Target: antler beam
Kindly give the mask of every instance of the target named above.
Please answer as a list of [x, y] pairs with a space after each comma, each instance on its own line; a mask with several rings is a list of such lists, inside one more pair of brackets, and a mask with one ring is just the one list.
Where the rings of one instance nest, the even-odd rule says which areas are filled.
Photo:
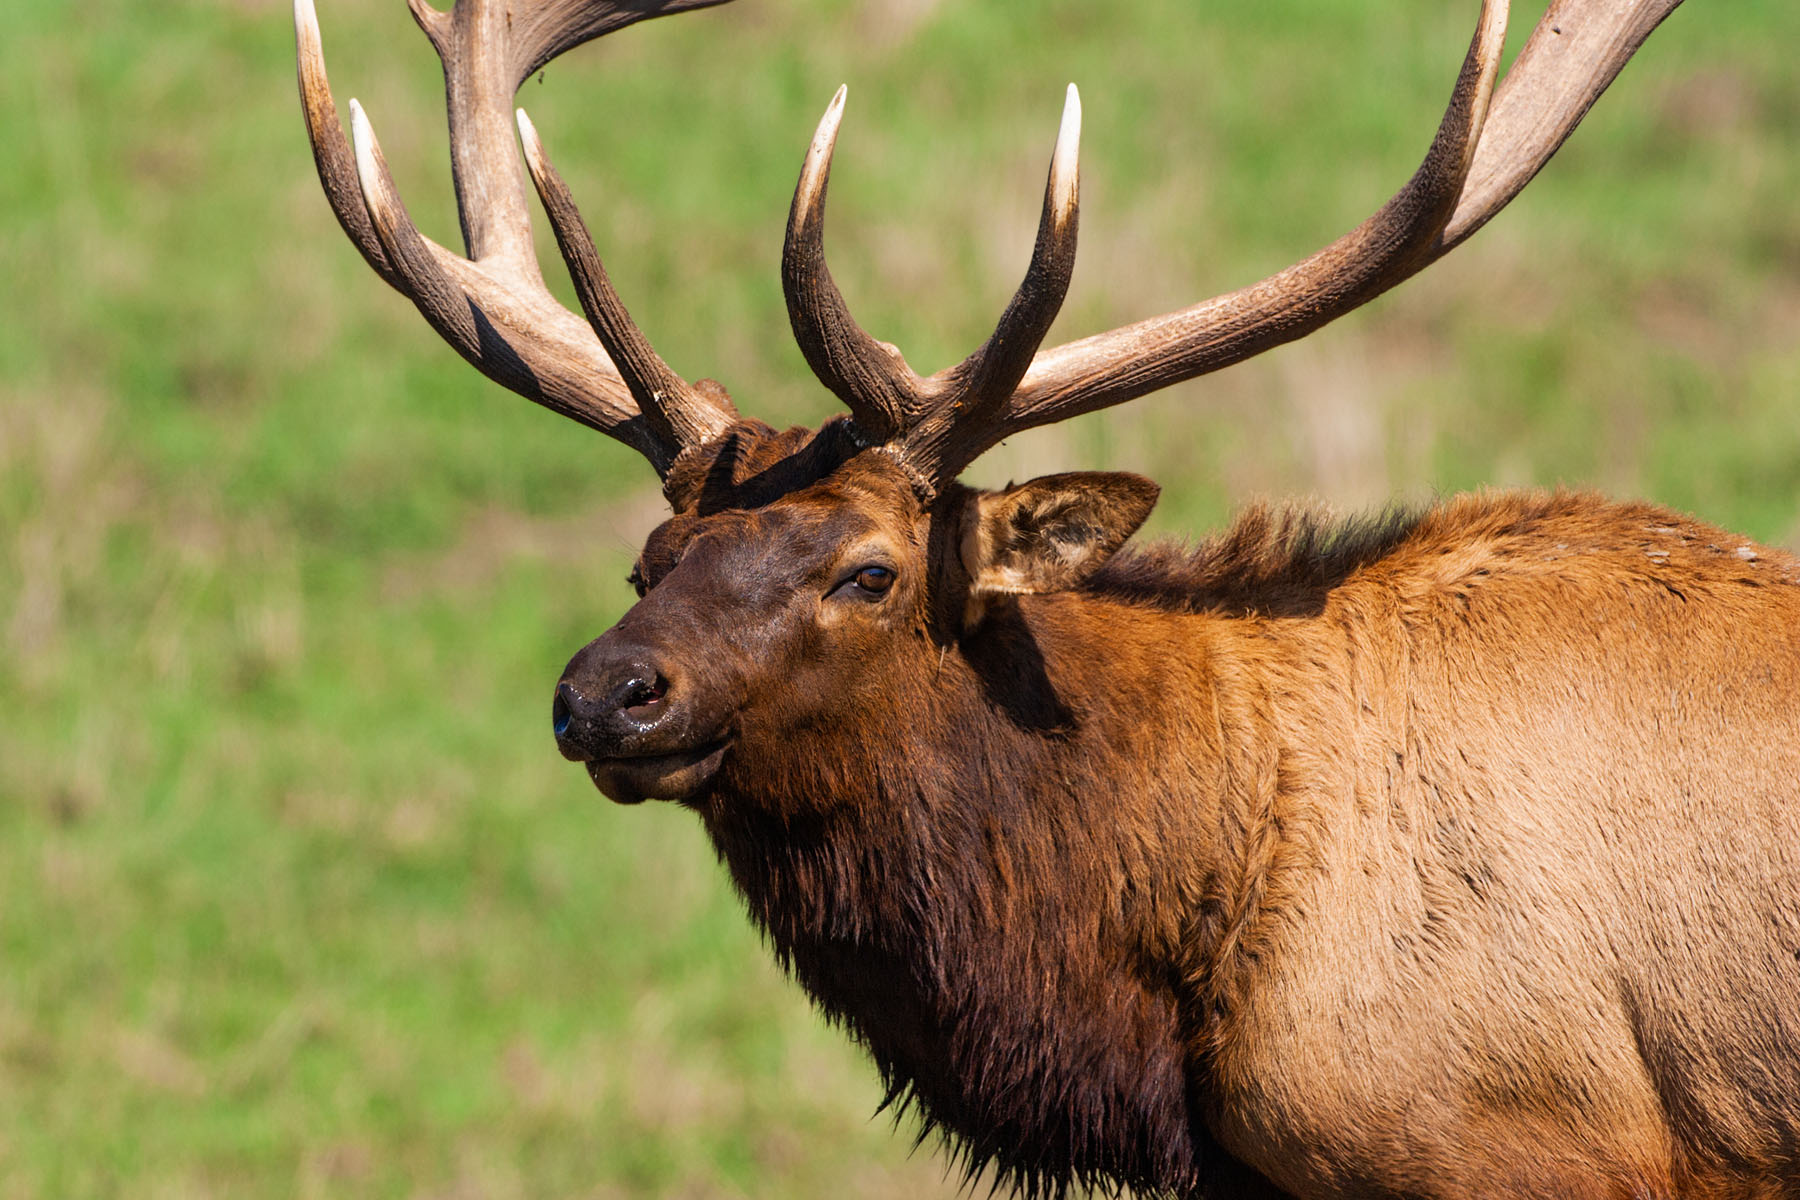
[[[1120, 403], [1226, 366], [1307, 334], [1367, 302], [1446, 254], [1500, 210], [1542, 167], [1645, 38], [1681, 0], [1555, 0], [1494, 96], [1507, 20], [1507, 0], [1484, 0], [1477, 27], [1431, 149], [1408, 183], [1362, 225], [1308, 258], [1260, 282], [1187, 308], [1038, 352], [1004, 401], [971, 403], [962, 389], [969, 363], [923, 381], [906, 369], [898, 351], [863, 334], [845, 310], [817, 249], [818, 219], [805, 206], [821, 203], [839, 102], [835, 102], [810, 153], [790, 226], [790, 256], [797, 229], [812, 241], [800, 263], [811, 276], [787, 284], [796, 331], [816, 373], [845, 400], [864, 432], [893, 446], [933, 487], [952, 479], [984, 450], [1013, 433]], [[1073, 250], [1073, 197], [1066, 248]], [[1046, 329], [1056, 308], [1038, 312]]]
[[[1116, 404], [1220, 368], [1306, 334], [1361, 305], [1445, 255], [1504, 207], [1546, 163], [1645, 38], [1681, 0], [1558, 0], [1541, 20], [1489, 108], [1487, 101], [1504, 34], [1505, 0], [1486, 0], [1478, 30], [1431, 154], [1407, 187], [1365, 225], [1309, 259], [1259, 283], [1180, 311], [1064, 345], [1041, 355], [1008, 404], [998, 436]], [[1410, 208], [1416, 220], [1402, 231], [1392, 226]], [[1461, 142], [1450, 156], [1447, 139]], [[1446, 195], [1454, 207], [1440, 209]]]

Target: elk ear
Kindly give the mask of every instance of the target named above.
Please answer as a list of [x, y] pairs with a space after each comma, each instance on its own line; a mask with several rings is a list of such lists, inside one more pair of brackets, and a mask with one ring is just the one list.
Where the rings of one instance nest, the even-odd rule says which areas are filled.
[[963, 512], [960, 554], [970, 579], [967, 623], [973, 624], [981, 615], [983, 598], [1001, 594], [1031, 594], [1066, 590], [1080, 583], [1107, 561], [1146, 519], [1160, 494], [1159, 484], [1136, 474], [1087, 472], [1045, 476], [1000, 492], [974, 494]]

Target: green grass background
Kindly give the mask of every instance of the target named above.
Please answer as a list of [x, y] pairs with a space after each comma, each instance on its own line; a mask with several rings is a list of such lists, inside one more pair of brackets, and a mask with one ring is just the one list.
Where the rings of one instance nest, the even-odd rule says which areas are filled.
[[[948, 1196], [942, 1159], [875, 1118], [872, 1071], [769, 964], [690, 817], [664, 806], [616, 810], [553, 753], [549, 690], [564, 660], [626, 607], [625, 565], [659, 508], [649, 470], [627, 451], [489, 385], [440, 344], [341, 238], [313, 178], [293, 90], [291, 17], [280, 0], [12, 0], [0, 53], [0, 1189], [4, 1197]], [[833, 267], [865, 324], [935, 369], [984, 337], [1025, 262], [1064, 82], [1086, 98], [1083, 254], [1057, 340], [1176, 306], [1276, 270], [1359, 220], [1407, 176], [1428, 140], [1474, 18], [1473, 0], [748, 0], [634, 28], [554, 64], [524, 92], [638, 318], [679, 371], [722, 378], [747, 411], [811, 423], [832, 410], [789, 339], [777, 281], [780, 229], [805, 140], [834, 86], [852, 85], [833, 191]], [[1200, 532], [1249, 497], [1309, 492], [1348, 508], [1490, 484], [1575, 484], [1652, 497], [1776, 544], [1800, 539], [1800, 15], [1792, 0], [1692, 0], [1663, 27], [1540, 180], [1473, 242], [1397, 293], [1301, 345], [1116, 411], [1015, 439], [973, 469], [982, 481], [1082, 466], [1140, 469], [1169, 486], [1156, 528]], [[367, 103], [414, 214], [441, 240], [454, 241], [436, 62], [398, 0], [320, 0], [335, 87]], [[1515, 48], [1540, 11], [1525, 2], [1513, 18]]]

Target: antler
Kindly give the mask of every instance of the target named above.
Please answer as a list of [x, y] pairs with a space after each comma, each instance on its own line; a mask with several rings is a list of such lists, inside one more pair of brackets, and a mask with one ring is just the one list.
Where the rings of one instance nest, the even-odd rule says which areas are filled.
[[1077, 90], [1071, 84], [1051, 165], [1036, 245], [1027, 274], [990, 339], [959, 365], [926, 379], [912, 372], [897, 348], [869, 337], [854, 321], [826, 266], [823, 249], [823, 209], [846, 90], [840, 86], [815, 133], [792, 205], [783, 258], [783, 279], [791, 323], [799, 346], [818, 377], [848, 405], [865, 434], [885, 442], [953, 409], [969, 420], [1004, 403], [1024, 375], [1037, 348], [1057, 314], [1071, 278], [1076, 247], [1080, 105]]
[[412, 300], [435, 330], [485, 375], [517, 393], [629, 444], [645, 455], [662, 476], [683, 448], [705, 442], [738, 418], [724, 390], [708, 380], [690, 386], [657, 357], [614, 293], [565, 187], [552, 169], [530, 124], [519, 115], [536, 181], [589, 319], [587, 324], [559, 304], [546, 288], [533, 249], [527, 203], [508, 108], [521, 82], [563, 51], [641, 19], [710, 6], [726, 0], [459, 0], [448, 13], [408, 0], [413, 15], [444, 63], [454, 182], [467, 258], [436, 244], [416, 229], [398, 196], [365, 112], [351, 101], [354, 150], [346, 142], [326, 76], [314, 0], [294, 0], [298, 66], [303, 107], [321, 183], [344, 231], [382, 278]]
[[[1076, 216], [1074, 136], [1066, 113], [1031, 274], [990, 342], [961, 366], [921, 380], [896, 351], [856, 327], [824, 266], [820, 237], [826, 174], [842, 103], [841, 90], [819, 127], [796, 194], [784, 264], [790, 313], [797, 338], [817, 375], [849, 405], [857, 425], [872, 439], [885, 443], [932, 489], [953, 478], [983, 451], [1012, 433], [1107, 407], [1224, 367], [1309, 333], [1385, 291], [1451, 251], [1509, 202], [1543, 166], [1646, 37], [1681, 0], [1554, 0], [1495, 96], [1507, 15], [1507, 0], [1484, 0], [1476, 30], [1434, 141], [1423, 163], [1404, 187], [1362, 225], [1304, 260], [1256, 284], [1171, 313], [1036, 353], [1021, 377], [1006, 369], [982, 380], [984, 388], [1008, 380], [1004, 399], [973, 390], [970, 364], [1003, 343], [1009, 364], [1026, 337], [1036, 346], [1059, 306], [1073, 254]], [[1051, 282], [1025, 297], [1047, 248], [1055, 265], [1042, 273]], [[1048, 233], [1060, 171], [1069, 191], [1057, 202], [1056, 232]]]

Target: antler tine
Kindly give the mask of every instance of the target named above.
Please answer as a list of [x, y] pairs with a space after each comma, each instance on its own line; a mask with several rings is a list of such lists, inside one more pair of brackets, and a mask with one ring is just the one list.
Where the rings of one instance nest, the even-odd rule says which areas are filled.
[[432, 254], [423, 235], [419, 233], [401, 201], [370, 122], [359, 101], [350, 100], [354, 154], [364, 208], [388, 264], [396, 278], [396, 287], [409, 297], [434, 329], [457, 349], [479, 346], [479, 333], [473, 312], [462, 292]]
[[451, 136], [452, 169], [465, 241], [470, 259], [508, 258], [510, 268], [528, 279], [537, 277], [526, 197], [516, 165], [510, 101], [520, 85], [553, 58], [589, 40], [640, 20], [723, 3], [728, 0], [458, 0], [449, 14], [430, 7], [426, 0], [408, 0], [410, 9], [443, 61]]
[[848, 89], [840, 86], [820, 121], [807, 154], [791, 206], [782, 259], [783, 287], [794, 337], [814, 374], [849, 408], [863, 433], [877, 442], [888, 442], [904, 429], [911, 414], [919, 408], [925, 381], [912, 371], [897, 348], [867, 335], [851, 314], [826, 264], [823, 245], [824, 209], [833, 154]]
[[452, 12], [440, 12], [421, 0], [407, 0], [414, 16], [443, 60], [454, 180], [468, 259], [424, 237], [406, 215], [364, 115], [352, 102], [359, 150], [347, 146], [329, 88], [313, 0], [294, 0], [301, 97], [321, 182], [345, 232], [379, 274], [416, 304], [440, 335], [482, 372], [505, 387], [630, 445], [645, 455], [662, 476], [683, 448], [722, 429], [737, 417], [722, 389], [668, 388], [658, 375], [650, 387], [674, 393], [680, 413], [641, 414], [629, 383], [591, 329], [550, 295], [537, 264], [509, 108], [518, 84], [557, 53], [640, 19], [726, 2], [711, 0], [459, 0]]
[[372, 268], [393, 287], [400, 288], [399, 277], [387, 259], [363, 203], [354, 158], [344, 138], [338, 111], [328, 82], [314, 0], [294, 0], [298, 76], [303, 112], [318, 174], [329, 204], [341, 227]]
[[1499, 86], [1461, 199], [1442, 236], [1440, 255], [1459, 245], [1516, 196], [1545, 164], [1656, 27], [1680, 4], [1681, 0], [1554, 0]]
[[700, 444], [723, 430], [728, 411], [687, 383], [660, 358], [630, 316], [611, 283], [565, 181], [550, 162], [539, 135], [522, 108], [516, 114], [528, 169], [545, 209], [589, 323], [623, 377], [644, 419], [659, 436], [678, 446]]
[[1025, 276], [989, 339], [962, 363], [926, 380], [931, 407], [904, 436], [903, 454], [924, 478], [940, 481], [953, 477], [990, 443], [979, 443], [979, 432], [1012, 395], [1061, 309], [1071, 280], [1076, 255], [1079, 218], [1079, 148], [1081, 109], [1078, 89], [1070, 83], [1047, 178], [1042, 211], [1033, 253]]
[[1028, 271], [988, 341], [960, 365], [945, 375], [967, 387], [972, 407], [996, 402], [1009, 396], [1029, 366], [1040, 343], [1057, 316], [1071, 280], [1076, 252], [1079, 210], [1079, 148], [1081, 109], [1078, 88], [1070, 83], [1047, 178], [1040, 222]]

